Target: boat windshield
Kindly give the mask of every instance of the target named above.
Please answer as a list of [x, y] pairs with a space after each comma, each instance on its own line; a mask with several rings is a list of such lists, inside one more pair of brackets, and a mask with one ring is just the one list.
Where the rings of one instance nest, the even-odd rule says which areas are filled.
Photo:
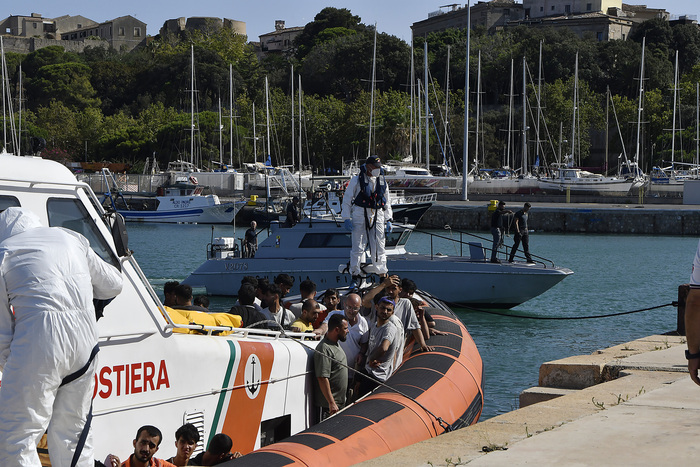
[[404, 246], [408, 241], [411, 231], [407, 229], [400, 231], [395, 231], [391, 233], [387, 233], [385, 239], [385, 247], [391, 247]]
[[91, 247], [102, 259], [120, 269], [119, 261], [112, 252], [109, 246], [105, 241], [96, 225], [85, 208], [78, 199], [58, 198], [50, 198], [47, 203], [48, 218], [50, 226], [54, 226], [63, 227], [81, 234], [87, 238]]

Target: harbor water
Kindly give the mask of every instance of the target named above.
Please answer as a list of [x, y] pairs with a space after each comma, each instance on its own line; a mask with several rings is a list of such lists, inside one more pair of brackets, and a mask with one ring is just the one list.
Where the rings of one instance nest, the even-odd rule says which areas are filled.
[[[482, 419], [489, 418], [518, 408], [518, 395], [522, 390], [537, 385], [539, 366], [544, 362], [575, 355], [592, 353], [600, 349], [646, 336], [676, 330], [677, 309], [670, 306], [654, 310], [605, 318], [587, 318], [608, 314], [626, 312], [669, 303], [677, 299], [678, 285], [687, 283], [698, 239], [689, 237], [615, 235], [553, 234], [533, 232], [530, 236], [530, 247], [533, 254], [552, 260], [556, 265], [572, 269], [574, 274], [543, 294], [503, 314], [502, 310], [495, 313], [462, 309], [455, 309], [476, 342], [484, 363], [484, 382], [485, 402]], [[205, 260], [206, 248], [212, 237], [234, 236], [233, 226], [215, 226], [213, 233], [210, 225], [167, 225], [129, 223], [128, 227], [130, 247], [144, 272], [161, 296], [163, 283], [172, 280], [182, 280]], [[431, 249], [430, 235], [415, 231], [407, 246], [408, 250], [428, 254]], [[433, 253], [459, 254], [459, 249], [445, 240], [432, 237]], [[235, 299], [228, 297], [211, 297], [211, 311], [228, 310]], [[442, 236], [458, 238], [459, 234], [448, 231], [433, 232]], [[479, 233], [485, 245], [490, 247], [487, 233]], [[241, 237], [245, 229], [239, 227], [234, 235]], [[260, 242], [265, 236], [264, 232], [259, 237]], [[420, 278], [413, 278], [420, 286]]]

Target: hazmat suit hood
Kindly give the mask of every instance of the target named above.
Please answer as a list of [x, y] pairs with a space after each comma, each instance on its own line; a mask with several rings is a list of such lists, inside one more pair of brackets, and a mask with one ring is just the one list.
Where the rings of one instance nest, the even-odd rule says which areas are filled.
[[37, 215], [30, 211], [19, 207], [9, 207], [0, 214], [0, 243], [13, 236], [31, 229], [42, 227], [41, 222]]

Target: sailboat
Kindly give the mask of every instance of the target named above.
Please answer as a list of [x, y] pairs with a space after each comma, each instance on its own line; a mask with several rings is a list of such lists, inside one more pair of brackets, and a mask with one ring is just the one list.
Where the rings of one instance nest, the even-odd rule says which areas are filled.
[[[536, 177], [532, 176], [528, 170], [527, 149], [527, 68], [525, 57], [523, 57], [523, 74], [522, 105], [523, 116], [522, 137], [522, 164], [520, 174], [511, 169], [515, 164], [515, 158], [511, 150], [512, 125], [513, 91], [513, 63], [511, 59], [511, 76], [510, 85], [508, 133], [507, 142], [506, 159], [503, 169], [474, 169], [474, 180], [469, 183], [469, 193], [494, 194], [531, 194], [540, 190]], [[476, 126], [476, 151], [478, 159], [480, 133], [479, 133], [481, 98], [481, 57], [479, 52], [478, 64], [477, 85]]]
[[672, 194], [681, 195], [683, 191], [684, 182], [689, 179], [698, 179], [698, 167], [697, 163], [693, 164], [682, 163], [676, 162], [675, 158], [676, 144], [676, 133], [677, 129], [676, 120], [680, 113], [678, 106], [679, 101], [678, 92], [678, 51], [676, 51], [675, 58], [673, 105], [672, 130], [671, 157], [670, 166], [664, 167], [653, 167], [649, 179], [649, 188], [652, 193], [659, 194]]
[[633, 187], [638, 187], [642, 185], [642, 180], [621, 178], [617, 176], [607, 176], [593, 173], [574, 167], [577, 143], [577, 130], [580, 119], [579, 113], [578, 76], [578, 54], [577, 52], [575, 62], [572, 126], [571, 141], [571, 152], [565, 156], [565, 160], [553, 165], [553, 172], [550, 176], [541, 177], [538, 182], [541, 189], [551, 192], [565, 192], [580, 194], [615, 195], [627, 195]]

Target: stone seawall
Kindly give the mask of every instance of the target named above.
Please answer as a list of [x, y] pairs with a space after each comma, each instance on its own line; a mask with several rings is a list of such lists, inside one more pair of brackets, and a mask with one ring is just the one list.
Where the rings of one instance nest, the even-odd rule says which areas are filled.
[[[627, 206], [587, 206], [577, 205], [555, 206], [537, 206], [534, 202], [529, 217], [528, 225], [531, 230], [558, 233], [576, 233], [674, 235], [697, 236], [700, 231], [700, 209], [677, 206], [660, 208], [641, 205]], [[430, 208], [420, 221], [419, 227], [442, 229], [446, 224], [454, 229], [474, 231], [489, 231], [491, 215], [486, 205], [459, 205], [437, 204]], [[523, 206], [518, 203], [517, 207], [510, 204], [507, 208], [515, 211]]]

